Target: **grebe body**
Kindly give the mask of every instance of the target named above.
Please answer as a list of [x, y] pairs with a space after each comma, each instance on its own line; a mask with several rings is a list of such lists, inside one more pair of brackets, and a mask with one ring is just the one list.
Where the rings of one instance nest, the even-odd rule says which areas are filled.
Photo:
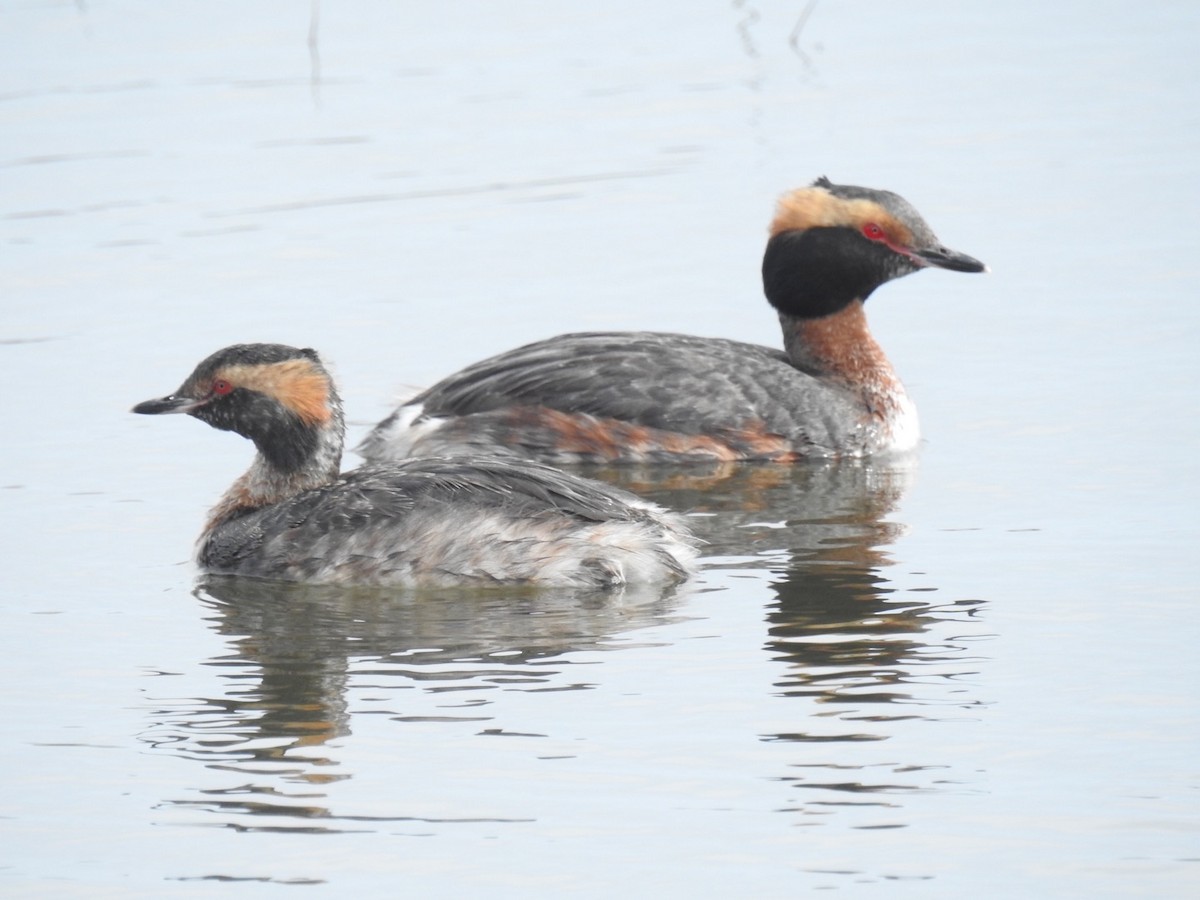
[[591, 587], [679, 580], [687, 576], [696, 550], [683, 519], [629, 493], [529, 461], [514, 459], [424, 458], [370, 465], [340, 474], [344, 428], [341, 404], [332, 380], [315, 351], [274, 344], [245, 344], [224, 348], [203, 361], [173, 395], [139, 404], [133, 411], [144, 414], [186, 413], [218, 429], [233, 431], [253, 440], [258, 452], [249, 470], [235, 482], [212, 511], [197, 546], [197, 561], [205, 571], [313, 583], [397, 585], [439, 585], [469, 582], [506, 582]]
[[945, 248], [913, 207], [895, 193], [818, 181], [780, 199], [762, 265], [765, 295], [778, 314], [783, 333], [783, 350], [723, 339], [651, 332], [568, 334], [533, 343], [474, 364], [417, 395], [376, 426], [357, 450], [372, 461], [465, 450], [542, 460], [553, 463], [621, 463], [699, 460], [764, 460], [791, 462], [807, 457], [856, 458], [913, 450], [920, 434], [915, 407], [867, 323], [863, 304], [876, 288], [890, 280], [932, 266], [966, 273], [986, 270], [978, 260]]

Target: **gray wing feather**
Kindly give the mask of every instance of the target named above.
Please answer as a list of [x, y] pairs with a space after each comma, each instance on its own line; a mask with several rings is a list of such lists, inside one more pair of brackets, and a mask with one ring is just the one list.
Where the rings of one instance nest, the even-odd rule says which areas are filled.
[[[684, 564], [665, 544], [683, 547], [692, 541], [685, 526], [675, 517], [618, 488], [580, 479], [543, 465], [522, 460], [421, 458], [394, 463], [369, 465], [345, 474], [328, 486], [306, 491], [288, 500], [222, 522], [206, 538], [199, 551], [199, 563], [211, 570], [266, 577], [306, 580], [332, 565], [358, 565], [365, 571], [389, 566], [417, 568], [437, 557], [470, 571], [472, 558], [487, 550], [488, 533], [472, 529], [479, 520], [511, 523], [520, 527], [531, 542], [556, 540], [582, 526], [615, 524], [662, 537], [664, 549], [654, 549], [663, 566], [679, 575], [685, 575]], [[535, 574], [537, 559], [519, 549], [515, 551], [531, 577]], [[604, 561], [604, 550], [595, 544], [596, 560]], [[513, 545], [521, 540], [510, 535], [500, 541]], [[596, 562], [589, 557], [579, 560], [583, 568]]]
[[521, 347], [469, 367], [430, 388], [409, 402], [423, 404], [424, 416], [462, 416], [517, 405], [544, 406], [564, 412], [582, 412], [670, 431], [695, 434], [738, 428], [753, 420], [761, 422], [772, 432], [794, 437], [815, 411], [841, 400], [837, 391], [792, 366], [781, 350], [731, 340], [646, 332], [569, 334]]
[[347, 473], [331, 485], [306, 491], [279, 504], [249, 512], [222, 524], [206, 543], [203, 562], [226, 569], [260, 551], [267, 535], [324, 535], [335, 531], [360, 532], [374, 525], [402, 518], [418, 507], [483, 505], [491, 509], [502, 509], [515, 516], [561, 516], [582, 522], [641, 521], [653, 518], [639, 498], [620, 489], [571, 476], [541, 464], [515, 459], [420, 458], [393, 463], [369, 465]]

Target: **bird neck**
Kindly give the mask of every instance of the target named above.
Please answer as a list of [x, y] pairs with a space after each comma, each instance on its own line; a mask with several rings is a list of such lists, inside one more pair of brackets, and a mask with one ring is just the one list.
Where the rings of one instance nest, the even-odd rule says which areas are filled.
[[324, 422], [295, 427], [285, 438], [273, 434], [270, 442], [255, 440], [259, 450], [249, 469], [234, 482], [211, 512], [207, 529], [250, 511], [280, 503], [303, 492], [332, 483], [339, 477], [344, 437], [344, 424], [340, 404], [334, 396], [331, 406], [331, 416]]
[[815, 318], [802, 318], [780, 313], [785, 349], [792, 364], [802, 371], [820, 378], [832, 380], [861, 395], [872, 410], [893, 406], [896, 399], [906, 397], [903, 387], [883, 350], [870, 333], [862, 300], [854, 300], [835, 313]]

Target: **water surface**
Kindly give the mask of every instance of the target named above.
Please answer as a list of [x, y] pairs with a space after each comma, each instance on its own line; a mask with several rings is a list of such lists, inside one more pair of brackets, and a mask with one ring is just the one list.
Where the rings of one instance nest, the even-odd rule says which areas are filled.
[[[7, 897], [248, 896], [273, 883], [324, 896], [465, 895], [794, 896], [819, 889], [851, 896], [1191, 896], [1200, 886], [1200, 817], [1194, 557], [1197, 507], [1192, 208], [1200, 190], [1196, 5], [894, 4], [609, 3], [590, 11], [514, 0], [503, 4], [28, 2], [0, 5], [0, 364], [9, 434], [0, 451], [0, 539], [5, 547], [1, 885]], [[335, 366], [356, 440], [406, 392], [484, 355], [563, 331], [599, 328], [680, 330], [778, 345], [778, 324], [762, 299], [757, 270], [774, 197], [819, 175], [903, 193], [949, 245], [989, 262], [988, 277], [929, 271], [882, 288], [868, 304], [873, 326], [919, 405], [926, 439], [917, 462], [599, 473], [687, 513], [707, 543], [701, 577], [677, 590], [602, 597], [500, 590], [396, 594], [199, 580], [187, 557], [206, 508], [248, 461], [249, 445], [189, 420], [130, 417], [130, 405], [173, 389], [201, 357], [230, 342], [265, 340], [317, 347]]]

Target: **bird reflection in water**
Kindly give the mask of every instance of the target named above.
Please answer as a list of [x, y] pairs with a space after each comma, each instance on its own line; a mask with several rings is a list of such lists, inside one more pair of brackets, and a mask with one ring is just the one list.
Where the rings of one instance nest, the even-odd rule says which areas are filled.
[[[211, 612], [210, 623], [229, 643], [231, 652], [207, 662], [222, 672], [225, 695], [155, 710], [156, 721], [143, 738], [153, 745], [205, 764], [208, 769], [237, 773], [237, 783], [226, 789], [204, 790], [204, 800], [172, 801], [171, 806], [198, 808], [234, 817], [227, 825], [242, 830], [335, 831], [354, 828], [362, 816], [335, 816], [318, 801], [327, 799], [317, 786], [348, 777], [329, 743], [351, 733], [352, 716], [385, 715], [399, 722], [460, 722], [483, 734], [504, 732], [490, 728], [489, 694], [497, 690], [587, 690], [593, 685], [574, 670], [578, 653], [644, 646], [628, 635], [640, 629], [670, 621], [687, 587], [636, 586], [600, 591], [505, 586], [394, 590], [280, 583], [228, 576], [205, 576], [194, 592]], [[275, 819], [269, 824], [247, 824], [243, 815], [325, 820], [320, 827]]]
[[[210, 575], [196, 590], [231, 651], [208, 662], [223, 673], [225, 696], [159, 711], [146, 740], [236, 777], [235, 784], [174, 805], [198, 807], [226, 816], [232, 828], [314, 830], [353, 829], [362, 817], [332, 815], [321, 784], [350, 776], [340, 769], [337, 740], [371, 714], [406, 723], [463, 723], [474, 734], [496, 734], [496, 691], [583, 691], [604, 680], [595, 652], [648, 645], [635, 632], [686, 617], [689, 586], [664, 593], [651, 589], [614, 595], [512, 588], [462, 588], [415, 592], [281, 584]], [[830, 807], [895, 808], [888, 794], [939, 787], [946, 781], [937, 759], [909, 759], [896, 741], [898, 723], [975, 714], [978, 704], [968, 677], [979, 667], [957, 636], [977, 631], [978, 601], [931, 602], [938, 594], [897, 585], [891, 549], [904, 527], [890, 518], [913, 478], [909, 463], [872, 461], [789, 465], [728, 464], [653, 469], [615, 468], [586, 471], [689, 515], [710, 571], [745, 569], [748, 587], [770, 593], [757, 607], [765, 610], [765, 649], [778, 668], [774, 692], [785, 701], [775, 731], [746, 737], [790, 750], [771, 777], [805, 791], [805, 803], [781, 808], [806, 815], [827, 815]], [[748, 594], [729, 592], [729, 602], [743, 602]]]
[[791, 466], [715, 466], [707, 470], [678, 471], [656, 482], [649, 473], [607, 471], [601, 474], [666, 506], [702, 514], [690, 520], [698, 537], [706, 541], [706, 557], [723, 556], [722, 567], [770, 568], [775, 599], [767, 607], [767, 650], [783, 669], [775, 683], [779, 696], [797, 699], [788, 718], [796, 727], [761, 735], [760, 740], [796, 746], [788, 774], [778, 780], [812, 791], [811, 799], [786, 811], [822, 816], [830, 806], [893, 807], [891, 799], [862, 797], [946, 787], [952, 780], [937, 762], [896, 759], [903, 749], [869, 750], [871, 743], [890, 741], [908, 719], [934, 722], [977, 717], [985, 702], [976, 697], [970, 681], [981, 666], [969, 643], [982, 637], [978, 617], [984, 602], [976, 599], [939, 600], [935, 589], [926, 585], [904, 589], [893, 582], [897, 568], [890, 552], [905, 527], [891, 518], [915, 477], [915, 460], [901, 457], [868, 462], [814, 463]]

